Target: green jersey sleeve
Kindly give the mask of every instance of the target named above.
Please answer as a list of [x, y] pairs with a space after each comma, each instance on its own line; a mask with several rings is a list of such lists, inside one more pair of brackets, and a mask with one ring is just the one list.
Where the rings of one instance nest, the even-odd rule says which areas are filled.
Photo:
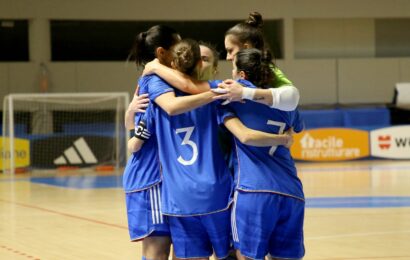
[[274, 82], [273, 87], [279, 87], [287, 85], [293, 85], [293, 84], [279, 68], [275, 67], [272, 66], [271, 68], [273, 71], [276, 77], [276, 81]]

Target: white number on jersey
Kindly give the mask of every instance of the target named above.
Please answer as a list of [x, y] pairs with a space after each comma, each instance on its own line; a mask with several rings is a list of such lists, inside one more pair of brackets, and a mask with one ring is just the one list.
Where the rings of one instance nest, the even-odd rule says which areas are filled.
[[[279, 127], [279, 131], [278, 134], [283, 134], [286, 124], [286, 123], [270, 120], [268, 120], [267, 123], [269, 125], [274, 125]], [[273, 156], [273, 155], [277, 148], [277, 146], [272, 146], [269, 151], [269, 155], [272, 156]]]
[[178, 162], [184, 165], [191, 165], [197, 160], [198, 154], [198, 150], [197, 146], [190, 138], [194, 130], [194, 126], [190, 127], [176, 129], [176, 134], [182, 133], [186, 132], [186, 133], [181, 144], [184, 145], [188, 145], [192, 148], [193, 152], [192, 158], [189, 161], [185, 160], [180, 156], [177, 158]]

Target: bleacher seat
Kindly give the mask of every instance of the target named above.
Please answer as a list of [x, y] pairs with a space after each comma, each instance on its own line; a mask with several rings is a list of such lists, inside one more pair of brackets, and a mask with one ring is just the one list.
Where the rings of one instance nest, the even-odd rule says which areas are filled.
[[386, 108], [347, 108], [343, 110], [344, 126], [350, 128], [362, 128], [370, 130], [371, 129], [386, 127], [391, 124], [390, 119], [390, 111]]
[[[25, 136], [28, 132], [28, 128], [26, 124], [16, 124], [14, 130], [14, 132], [15, 136], [19, 137], [20, 136]], [[3, 134], [3, 126], [4, 125], [0, 124], [0, 136], [4, 135]]]
[[337, 109], [324, 109], [322, 110], [301, 110], [300, 113], [304, 121], [306, 129], [315, 128], [339, 127], [343, 127], [343, 114], [341, 110]]
[[89, 134], [94, 135], [109, 136], [113, 136], [115, 133], [115, 124], [113, 123], [69, 123], [63, 125], [63, 131], [64, 133], [73, 134]]
[[318, 128], [334, 128], [336, 127], [357, 128], [365, 130], [369, 130], [386, 127], [391, 125], [390, 113], [389, 109], [382, 107], [374, 107], [370, 108], [350, 108], [330, 109], [308, 110], [301, 110], [300, 113], [305, 123], [305, 129]]

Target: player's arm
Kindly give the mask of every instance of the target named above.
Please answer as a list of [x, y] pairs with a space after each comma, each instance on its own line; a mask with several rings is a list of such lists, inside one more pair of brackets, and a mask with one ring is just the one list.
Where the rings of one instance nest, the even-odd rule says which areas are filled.
[[149, 131], [146, 126], [146, 123], [142, 120], [141, 120], [136, 127], [135, 130], [131, 130], [130, 133], [131, 138], [128, 140], [127, 147], [129, 152], [134, 153], [139, 151], [143, 145], [145, 141], [149, 139], [151, 135]]
[[138, 87], [137, 90], [134, 95], [134, 96], [127, 109], [125, 113], [125, 128], [129, 130], [134, 129], [135, 125], [134, 118], [136, 113], [141, 112], [139, 113], [144, 113], [146, 108], [147, 107], [149, 103], [148, 94], [143, 94], [139, 96], [137, 95]]
[[217, 95], [211, 91], [206, 92], [194, 95], [176, 97], [174, 92], [172, 90], [171, 92], [167, 92], [159, 96], [154, 100], [156, 104], [158, 104], [167, 114], [172, 116], [187, 112], [206, 104], [207, 104], [213, 101], [213, 97]]
[[297, 108], [300, 96], [298, 89], [292, 85], [288, 85], [277, 88], [263, 89], [246, 88], [236, 81], [228, 79], [218, 85], [219, 88], [226, 89], [227, 93], [215, 97], [214, 99], [226, 99], [230, 101], [239, 101], [243, 99], [247, 99], [252, 100], [256, 102], [270, 106], [270, 107], [285, 111], [291, 111]]
[[127, 147], [129, 152], [132, 153], [138, 152], [140, 150], [144, 143], [145, 142], [141, 140], [136, 138], [137, 137], [133, 137], [128, 140]]
[[263, 147], [276, 145], [283, 145], [288, 147], [292, 144], [293, 140], [292, 135], [287, 132], [283, 134], [273, 134], [251, 129], [247, 127], [240, 121], [238, 117], [226, 117], [224, 120], [224, 124], [229, 131], [242, 143], [248, 145]]
[[171, 85], [176, 88], [186, 93], [192, 94], [196, 94], [205, 92], [210, 89], [208, 83], [205, 81], [200, 81], [192, 78], [178, 71], [168, 67], [159, 63], [158, 59], [154, 59], [154, 60], [146, 64], [142, 75], [156, 74], [162, 78]]

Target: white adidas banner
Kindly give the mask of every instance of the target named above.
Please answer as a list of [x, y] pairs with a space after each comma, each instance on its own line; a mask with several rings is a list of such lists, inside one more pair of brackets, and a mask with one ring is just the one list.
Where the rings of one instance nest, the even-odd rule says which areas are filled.
[[115, 154], [115, 149], [114, 147], [117, 141], [115, 138], [103, 136], [83, 135], [71, 135], [59, 136], [51, 135], [44, 138], [35, 139], [30, 142], [30, 148], [31, 152], [30, 157], [31, 166], [41, 168], [54, 168], [62, 166], [91, 166], [97, 164], [112, 164]]
[[410, 159], [410, 126], [394, 126], [396, 127], [391, 127], [379, 129], [370, 132], [371, 146], [371, 156], [384, 158], [399, 159]]
[[81, 137], [74, 142], [72, 146], [66, 149], [63, 154], [54, 160], [54, 164], [56, 165], [77, 164], [82, 164], [84, 163], [89, 164], [93, 164], [97, 163], [97, 159], [86, 142], [83, 137]]

